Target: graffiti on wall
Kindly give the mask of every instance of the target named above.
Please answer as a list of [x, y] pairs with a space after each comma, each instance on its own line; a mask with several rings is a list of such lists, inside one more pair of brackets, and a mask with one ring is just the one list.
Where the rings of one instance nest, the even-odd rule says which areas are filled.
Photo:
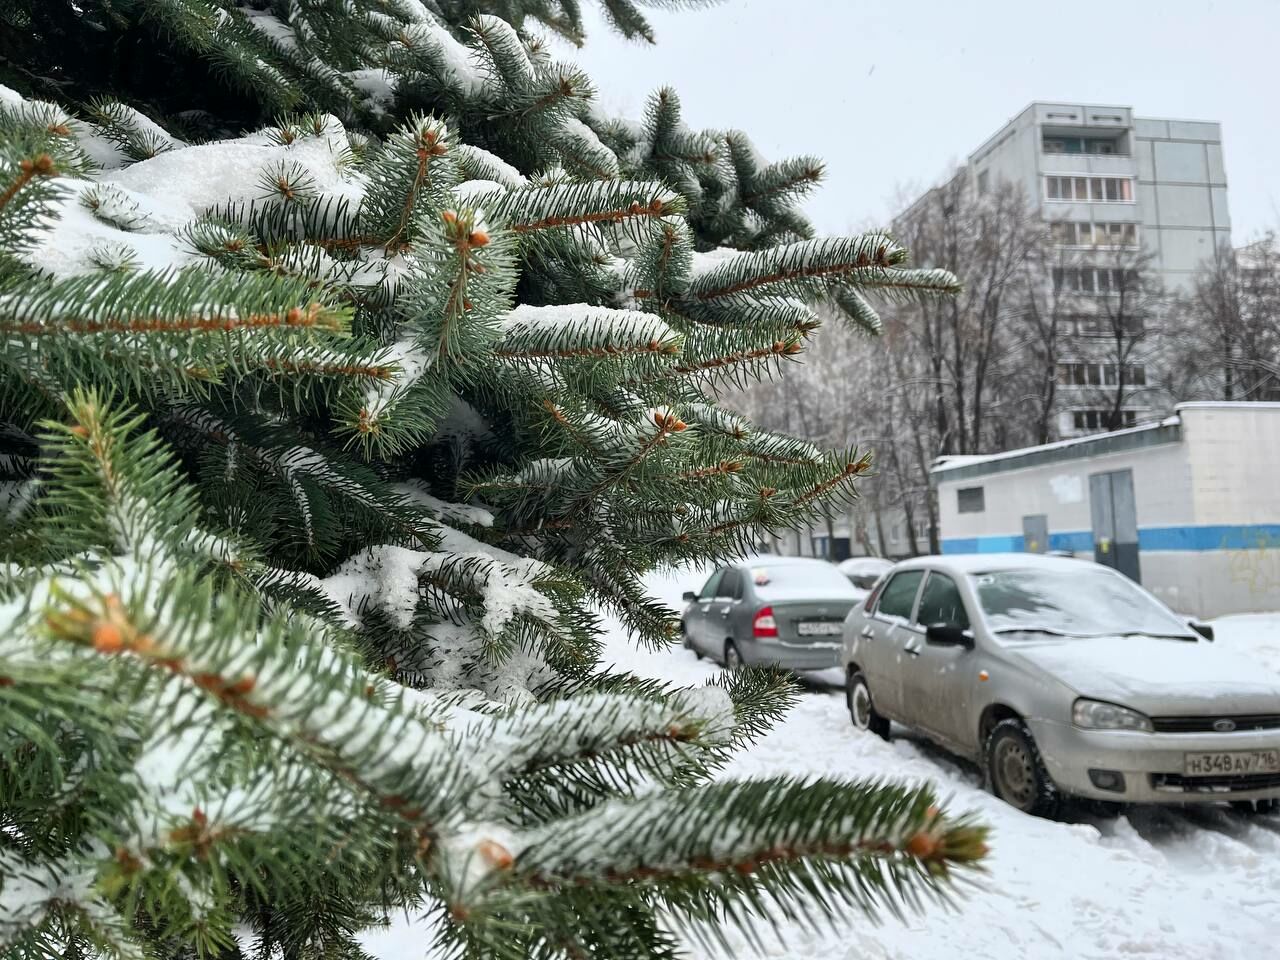
[[1230, 583], [1243, 585], [1250, 595], [1280, 592], [1280, 539], [1270, 534], [1252, 533], [1242, 549], [1238, 542], [1228, 546], [1227, 540], [1236, 538], [1224, 538], [1222, 549], [1227, 553]]

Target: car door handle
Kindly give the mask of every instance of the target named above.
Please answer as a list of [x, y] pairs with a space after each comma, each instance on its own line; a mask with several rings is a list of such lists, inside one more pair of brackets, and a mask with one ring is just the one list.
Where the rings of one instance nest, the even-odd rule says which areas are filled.
[[874, 636], [873, 628], [868, 624], [861, 629], [860, 634], [862, 637], [870, 639]]
[[912, 647], [904, 647], [904, 652], [914, 657], [919, 657], [921, 653], [921, 649]]
[[722, 618], [727, 618], [730, 614], [730, 610], [726, 608], [726, 609], [722, 610], [720, 614]]

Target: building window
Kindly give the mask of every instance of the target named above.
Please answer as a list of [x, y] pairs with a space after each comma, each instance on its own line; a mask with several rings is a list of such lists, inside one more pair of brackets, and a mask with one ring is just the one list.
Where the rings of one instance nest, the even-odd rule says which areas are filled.
[[979, 173], [977, 179], [977, 187], [979, 194], [987, 195], [989, 188], [989, 171], [984, 170]]
[[1064, 332], [1087, 337], [1116, 337], [1116, 323], [1121, 324], [1125, 334], [1132, 338], [1141, 337], [1145, 329], [1145, 319], [1141, 313], [1131, 313], [1126, 311], [1122, 316], [1114, 317], [1103, 314], [1075, 314], [1063, 316], [1062, 325]]
[[1052, 271], [1054, 292], [1063, 292], [1093, 294], [1103, 294], [1118, 293], [1136, 288], [1138, 275], [1135, 270], [1119, 268], [1093, 267], [1055, 267]]
[[1104, 314], [1070, 314], [1062, 317], [1062, 329], [1067, 333], [1075, 332], [1076, 337], [1116, 337], [1116, 324], [1120, 324], [1126, 334], [1131, 338], [1142, 337], [1143, 332], [1147, 329], [1147, 319], [1142, 315], [1126, 311], [1120, 316], [1108, 316]]
[[[1065, 386], [1109, 386], [1118, 385], [1119, 364], [1077, 361], [1070, 361], [1058, 364], [1058, 383]], [[1146, 386], [1145, 367], [1143, 363], [1124, 364], [1126, 384], [1137, 386]]]
[[1046, 176], [1046, 199], [1052, 201], [1091, 202], [1095, 203], [1118, 202], [1133, 202], [1133, 186], [1131, 178], [1104, 177]]
[[1130, 222], [1102, 223], [1059, 221], [1052, 224], [1051, 231], [1054, 242], [1062, 246], [1081, 247], [1118, 247], [1125, 248], [1138, 246], [1138, 224]]
[[957, 491], [957, 507], [959, 513], [976, 513], [985, 511], [984, 487], [973, 487], [971, 488], [962, 488]]
[[[1075, 410], [1073, 414], [1073, 425], [1075, 430], [1084, 431], [1103, 430], [1107, 429], [1111, 411], [1097, 410]], [[1120, 427], [1125, 428], [1134, 427], [1137, 422], [1137, 412], [1133, 410], [1122, 410], [1119, 415], [1120, 419]]]
[[1099, 138], [1047, 136], [1043, 138], [1043, 152], [1050, 154], [1103, 155], [1116, 155], [1120, 153], [1118, 140], [1114, 138]]

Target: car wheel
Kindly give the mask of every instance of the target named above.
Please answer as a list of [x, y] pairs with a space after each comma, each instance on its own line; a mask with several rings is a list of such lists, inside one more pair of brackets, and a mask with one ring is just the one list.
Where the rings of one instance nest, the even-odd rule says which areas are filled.
[[1254, 801], [1234, 801], [1229, 805], [1237, 812], [1248, 816], [1259, 815], [1272, 815], [1280, 813], [1280, 798], [1268, 798]]
[[743, 667], [743, 662], [737, 647], [732, 640], [726, 642], [724, 650], [724, 664], [727, 669], [732, 670], [737, 670]]
[[855, 729], [861, 732], [871, 732], [887, 742], [890, 738], [890, 721], [876, 712], [865, 676], [859, 671], [854, 671], [850, 675], [846, 684], [846, 700], [852, 723]]
[[987, 738], [985, 746], [985, 770], [991, 793], [1018, 809], [1032, 815], [1051, 818], [1057, 814], [1060, 801], [1056, 788], [1046, 772], [1041, 756], [1032, 736], [1020, 719], [1005, 719], [996, 724]]

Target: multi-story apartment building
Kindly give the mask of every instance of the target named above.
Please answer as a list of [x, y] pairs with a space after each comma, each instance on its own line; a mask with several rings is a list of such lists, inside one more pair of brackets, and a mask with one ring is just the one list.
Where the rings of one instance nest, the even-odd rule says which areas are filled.
[[[1044, 282], [1063, 309], [1058, 435], [1070, 436], [1130, 425], [1160, 412], [1156, 390], [1161, 294], [1188, 290], [1200, 265], [1231, 243], [1220, 125], [1216, 123], [1135, 117], [1129, 107], [1034, 101], [975, 150], [957, 176], [969, 179], [977, 193], [1019, 187], [1050, 228], [1057, 254]], [[1112, 421], [1110, 406], [1118, 391], [1124, 398], [1119, 423]], [[1128, 302], [1121, 317], [1115, 305], [1124, 297]], [[923, 198], [902, 215], [910, 217]], [[1144, 280], [1140, 292], [1133, 281], [1140, 276]], [[1117, 329], [1126, 342], [1117, 347]]]

